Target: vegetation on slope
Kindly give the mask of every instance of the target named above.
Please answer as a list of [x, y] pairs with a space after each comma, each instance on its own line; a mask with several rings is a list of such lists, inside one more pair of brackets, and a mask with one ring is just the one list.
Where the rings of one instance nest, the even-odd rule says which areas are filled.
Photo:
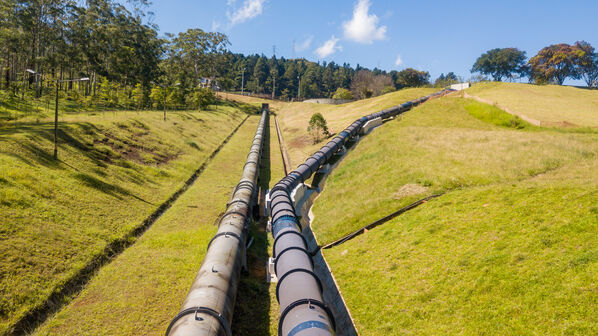
[[[246, 156], [251, 144], [259, 118], [251, 117], [222, 149], [186, 193], [140, 238], [138, 242], [101, 270], [80, 295], [69, 305], [39, 329], [36, 335], [162, 335], [171, 320], [177, 313], [200, 266], [209, 241], [217, 229], [218, 217], [225, 210], [227, 201], [234, 186], [238, 183], [243, 168], [238, 159]], [[119, 323], [113, 323], [116, 315]]]
[[498, 83], [480, 83], [465, 91], [469, 94], [489, 100], [503, 108], [508, 109], [515, 114], [529, 117], [549, 124], [560, 125], [565, 124], [569, 126], [586, 127], [598, 127], [598, 90], [551, 85], [542, 86], [516, 83]]
[[598, 181], [598, 136], [594, 133], [575, 133], [516, 124], [502, 123], [511, 116], [501, 115], [494, 107], [454, 97], [446, 97], [427, 103], [404, 115], [400, 121], [389, 122], [362, 140], [327, 180], [327, 187], [315, 203], [313, 227], [321, 245], [334, 240], [417, 199], [436, 192], [447, 193], [353, 240], [324, 252], [360, 332], [364, 335], [397, 334], [522, 334], [569, 334], [584, 335], [596, 333], [597, 301], [595, 275], [598, 271], [598, 235], [598, 209], [596, 205]]
[[429, 94], [437, 91], [440, 89], [428, 88], [418, 88], [416, 89], [405, 89], [380, 96], [340, 105], [331, 105], [304, 103], [293, 103], [283, 106], [279, 112], [280, 116], [279, 120], [288, 152], [289, 152], [292, 168], [303, 162], [306, 158], [321, 147], [321, 146], [330, 139], [324, 139], [315, 145], [312, 139], [309, 135], [307, 130], [310, 118], [315, 113], [321, 113], [327, 122], [330, 133], [333, 135], [341, 131], [355, 120], [365, 115], [379, 111]]
[[13, 324], [33, 309], [42, 305], [54, 293], [62, 292], [66, 283], [85, 268], [91, 266], [107, 253], [106, 246], [127, 243], [122, 239], [142, 226], [143, 221], [180, 187], [246, 116], [233, 105], [220, 105], [207, 112], [183, 112], [170, 114], [165, 123], [161, 113], [86, 115], [68, 115], [60, 125], [58, 161], [52, 160], [52, 140], [53, 124], [46, 122], [24, 122], [0, 128], [0, 221], [2, 225], [0, 234], [2, 259], [0, 283], [0, 334], [7, 332]]

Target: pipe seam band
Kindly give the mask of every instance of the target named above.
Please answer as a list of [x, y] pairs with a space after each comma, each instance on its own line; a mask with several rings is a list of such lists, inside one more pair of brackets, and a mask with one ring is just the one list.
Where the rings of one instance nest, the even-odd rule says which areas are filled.
[[199, 313], [203, 313], [211, 316], [218, 320], [218, 321], [223, 328], [226, 336], [232, 336], [232, 331], [230, 326], [227, 320], [219, 313], [213, 309], [206, 307], [199, 306], [197, 307], [193, 307], [185, 309], [179, 312], [172, 320], [168, 327], [165, 335], [168, 336], [170, 333], [172, 326], [181, 318], [194, 312], [196, 321], [201, 321], [203, 320], [196, 315]]
[[305, 238], [300, 232], [289, 230], [290, 231], [286, 231], [278, 235], [275, 239], [272, 246], [273, 246], [273, 252], [272, 254], [275, 259], [277, 257], [276, 252], [276, 245], [279, 239], [280, 238], [285, 235], [288, 234], [294, 234], [300, 236], [306, 247], [308, 246], [307, 242]]
[[272, 228], [276, 227], [278, 221], [284, 220], [288, 220], [293, 222], [297, 227], [297, 228], [300, 232], [303, 229], [301, 225], [296, 217], [292, 215], [283, 215], [278, 218], [272, 223]]
[[312, 299], [300, 299], [293, 302], [286, 307], [283, 311], [279, 320], [278, 333], [279, 336], [283, 336], [282, 333], [282, 329], [284, 322], [284, 320], [290, 311], [298, 306], [306, 304], [310, 306], [317, 306], [325, 311], [332, 325], [332, 327], [336, 332], [336, 326], [334, 317], [329, 307], [324, 303], [318, 300]]
[[[276, 218], [279, 213], [285, 211], [291, 211], [295, 214], [296, 214], [296, 210], [293, 203], [287, 199], [276, 201], [275, 205], [271, 200], [271, 205], [270, 210], [271, 214], [271, 218]], [[273, 211], [275, 207], [280, 204], [285, 204], [289, 205], [292, 209], [280, 208], [275, 211]]]
[[233, 192], [234, 195], [239, 189], [248, 189], [252, 191], [252, 193], [255, 188], [255, 184], [253, 182], [249, 181], [243, 181], [239, 183], [238, 183]]
[[248, 215], [243, 213], [239, 211], [229, 211], [222, 215], [222, 216], [219, 222], [221, 223], [225, 218], [231, 215], [238, 215], [244, 218], [244, 221], [246, 221], [248, 217]]
[[318, 286], [320, 294], [321, 293], [323, 293], [323, 287], [320, 280], [313, 271], [301, 268], [297, 268], [289, 271], [279, 278], [276, 288], [276, 297], [278, 302], [280, 303], [279, 296], [279, 288], [285, 278], [290, 275], [294, 273], [300, 273], [298, 272], [306, 273], [312, 276], [315, 280]]
[[307, 256], [310, 261], [313, 270], [314, 266], [311, 254], [304, 248], [296, 246], [292, 246], [287, 248], [286, 248], [282, 251], [280, 253], [274, 260], [274, 268], [275, 274], [278, 274], [277, 267], [279, 258], [285, 253], [289, 251], [296, 250], [304, 252]]
[[227, 204], [227, 208], [231, 206], [232, 204], [237, 203], [242, 203], [246, 205], [247, 207], [251, 207], [250, 206], [249, 202], [242, 199], [236, 199], [238, 200], [234, 200]]
[[210, 247], [213, 241], [217, 238], [224, 236], [228, 238], [230, 236], [234, 237], [238, 239], [241, 245], [244, 245], [243, 242], [242, 238], [237, 234], [233, 232], [220, 232], [213, 236], [208, 244], [207, 249], [207, 251]]

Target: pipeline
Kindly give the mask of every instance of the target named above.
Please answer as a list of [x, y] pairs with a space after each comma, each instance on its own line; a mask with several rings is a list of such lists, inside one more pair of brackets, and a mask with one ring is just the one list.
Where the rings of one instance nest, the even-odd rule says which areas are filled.
[[266, 105], [262, 110], [262, 114], [245, 164], [240, 182], [235, 187], [224, 214], [220, 219], [218, 231], [209, 242], [205, 257], [196, 277], [193, 282], [180, 311], [172, 320], [166, 332], [166, 336], [188, 336], [193, 335], [232, 336], [231, 324], [241, 269], [246, 266], [246, 243], [248, 232], [248, 222], [252, 212], [252, 206], [257, 194], [257, 182], [259, 174], [259, 164], [268, 116], [268, 110]]
[[334, 335], [336, 331], [334, 317], [322, 298], [322, 286], [314, 271], [312, 259], [302, 232], [302, 228], [294, 207], [290, 194], [297, 186], [305, 181], [344, 147], [345, 143], [350, 139], [356, 136], [368, 121], [376, 119], [386, 119], [399, 115], [428, 100], [445, 94], [453, 90], [445, 90], [384, 110], [362, 117], [354, 122], [276, 184], [270, 191], [269, 213], [271, 218], [272, 235], [274, 239], [273, 248], [274, 269], [278, 279], [276, 294], [281, 310], [278, 331], [279, 336], [327, 336]]

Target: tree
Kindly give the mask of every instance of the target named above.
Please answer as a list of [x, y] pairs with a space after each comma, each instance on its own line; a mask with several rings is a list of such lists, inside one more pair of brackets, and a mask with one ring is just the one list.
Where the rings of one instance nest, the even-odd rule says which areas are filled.
[[383, 89], [389, 86], [393, 86], [393, 83], [391, 77], [385, 74], [381, 73], [377, 75], [373, 72], [369, 70], [364, 70], [357, 71], [351, 83], [351, 89], [353, 92], [353, 96], [359, 99], [363, 99], [368, 98], [382, 94]]
[[459, 82], [458, 78], [453, 72], [449, 72], [446, 76], [442, 73], [436, 80], [434, 84], [435, 87], [446, 87]]
[[410, 68], [401, 71], [397, 73], [397, 78], [396, 83], [399, 89], [407, 87], [421, 87], [429, 84], [430, 74], [424, 71], [420, 71]]
[[206, 109], [209, 105], [214, 103], [216, 99], [214, 93], [211, 89], [205, 88], [201, 88], [194, 91], [189, 97], [188, 105], [193, 106], [202, 110]]
[[586, 83], [588, 87], [598, 86], [598, 55], [595, 51], [593, 47], [587, 42], [583, 41], [579, 41], [575, 43], [575, 48], [578, 48], [577, 56], [575, 59], [575, 64], [577, 71], [581, 77]]
[[527, 72], [525, 63], [526, 57], [526, 53], [515, 48], [498, 48], [487, 51], [479, 57], [474, 64], [471, 70], [471, 73], [478, 72], [484, 75], [491, 75], [495, 81], [500, 81], [504, 78], [512, 79], [514, 74], [524, 75]]
[[314, 142], [315, 143], [319, 142], [322, 137], [330, 135], [329, 133], [326, 120], [321, 113], [315, 113], [311, 116], [307, 130], [311, 135]]
[[334, 94], [332, 98], [334, 99], [349, 100], [353, 99], [353, 95], [352, 95], [351, 91], [348, 90], [344, 88], [338, 88]]
[[532, 57], [529, 61], [531, 68], [531, 77], [538, 83], [553, 83], [562, 85], [567, 78], [579, 79], [581, 76], [577, 68], [581, 51], [576, 46], [572, 46], [568, 44], [562, 43], [561, 44], [551, 45], [540, 50], [536, 56]]

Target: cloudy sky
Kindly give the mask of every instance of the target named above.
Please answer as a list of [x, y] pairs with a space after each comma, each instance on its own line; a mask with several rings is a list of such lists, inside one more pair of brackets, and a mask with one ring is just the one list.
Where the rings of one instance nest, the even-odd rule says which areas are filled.
[[465, 0], [443, 1], [393, 0], [213, 0], [155, 0], [152, 9], [155, 13], [154, 22], [160, 26], [161, 32], [175, 33], [191, 28], [224, 32], [230, 37], [232, 51], [248, 54], [256, 53], [271, 56], [275, 45], [277, 57], [302, 57], [314, 61], [332, 61], [388, 70], [410, 67], [429, 71], [433, 77], [452, 71], [466, 79], [470, 77], [469, 69], [480, 54], [495, 47], [518, 47], [532, 56], [544, 46], [560, 42], [572, 43], [578, 40], [585, 40], [598, 48], [598, 0], [511, 0], [493, 1]]

